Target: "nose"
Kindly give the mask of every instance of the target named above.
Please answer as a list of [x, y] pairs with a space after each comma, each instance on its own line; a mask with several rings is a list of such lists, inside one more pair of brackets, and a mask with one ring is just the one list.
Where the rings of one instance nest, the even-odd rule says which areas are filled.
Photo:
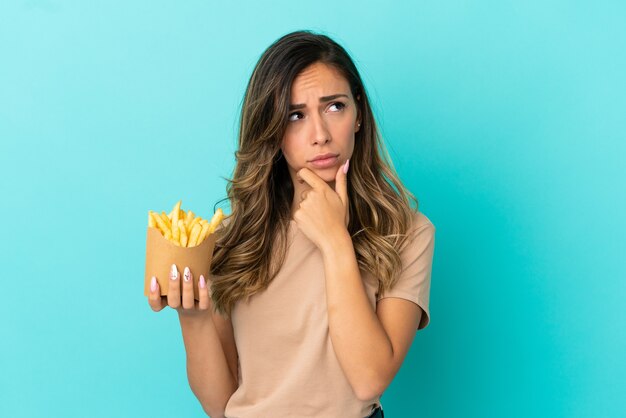
[[331, 141], [330, 133], [323, 118], [318, 116], [313, 119], [313, 131], [312, 142], [315, 146], [315, 144], [325, 144]]

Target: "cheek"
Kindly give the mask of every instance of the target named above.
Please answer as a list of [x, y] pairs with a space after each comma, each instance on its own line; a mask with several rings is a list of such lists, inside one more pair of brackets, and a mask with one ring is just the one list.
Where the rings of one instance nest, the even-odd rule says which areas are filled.
[[352, 148], [354, 144], [355, 138], [355, 133], [352, 124], [343, 124], [337, 131], [336, 137], [341, 140], [342, 144], [345, 148]]
[[344, 138], [349, 138], [353, 136], [354, 132], [354, 128], [355, 120], [352, 116], [345, 115], [334, 125], [335, 133]]
[[290, 165], [292, 165], [293, 161], [297, 160], [298, 156], [298, 147], [295, 138], [286, 135], [281, 144], [281, 149], [285, 158]]

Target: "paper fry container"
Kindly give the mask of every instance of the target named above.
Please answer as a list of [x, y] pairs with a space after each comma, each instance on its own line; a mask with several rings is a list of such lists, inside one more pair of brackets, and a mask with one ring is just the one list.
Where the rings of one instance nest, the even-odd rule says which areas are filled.
[[[177, 246], [165, 238], [157, 228], [148, 227], [147, 232], [144, 295], [149, 297], [151, 277], [156, 276], [160, 289], [161, 297], [168, 294], [170, 280], [169, 275], [172, 263], [176, 265], [180, 273], [180, 280], [184, 280], [183, 276], [184, 268], [189, 267], [193, 276], [194, 298], [199, 301], [199, 278], [202, 274], [209, 285], [209, 273], [216, 237], [215, 233], [210, 233], [200, 245], [188, 248]], [[181, 297], [182, 295], [182, 282], [181, 284]]]

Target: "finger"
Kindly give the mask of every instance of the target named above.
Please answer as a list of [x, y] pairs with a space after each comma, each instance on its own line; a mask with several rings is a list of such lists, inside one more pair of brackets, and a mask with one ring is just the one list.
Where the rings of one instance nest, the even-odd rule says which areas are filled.
[[203, 275], [200, 275], [199, 280], [199, 310], [207, 310], [209, 307], [209, 301], [210, 297], [209, 292], [209, 287]]
[[180, 285], [180, 274], [175, 264], [172, 264], [170, 273], [170, 277], [168, 293], [167, 298], [169, 306], [173, 308], [177, 308], [181, 306]]
[[166, 304], [164, 300], [160, 294], [160, 288], [157, 279], [153, 276], [151, 280], [151, 284], [149, 296], [149, 304], [153, 311], [158, 312], [164, 308]]
[[193, 277], [191, 272], [189, 268], [185, 267], [182, 284], [183, 290], [183, 294], [182, 301], [183, 309], [194, 309], [194, 298]]
[[349, 166], [349, 159], [342, 165], [341, 165], [337, 171], [335, 181], [335, 191], [339, 196], [345, 208], [347, 208], [348, 197], [347, 190], [347, 170]]
[[322, 191], [326, 187], [328, 187], [328, 185], [325, 181], [312, 171], [305, 167], [298, 171], [297, 175], [315, 190]]

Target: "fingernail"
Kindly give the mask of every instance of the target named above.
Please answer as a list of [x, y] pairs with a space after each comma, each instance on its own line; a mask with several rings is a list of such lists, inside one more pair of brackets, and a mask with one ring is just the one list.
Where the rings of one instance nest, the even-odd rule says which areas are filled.
[[153, 276], [151, 279], [151, 283], [150, 287], [152, 292], [156, 291], [157, 285], [156, 277]]
[[206, 283], [203, 275], [200, 275], [199, 281], [200, 287], [204, 289], [206, 287]]
[[344, 165], [343, 171], [345, 175], [348, 171], [349, 165], [349, 158]]
[[171, 280], [176, 280], [178, 275], [178, 271], [176, 265], [174, 264], [173, 263], [171, 267], [170, 276]]
[[191, 275], [190, 271], [188, 267], [185, 267], [184, 272], [184, 279], [187, 283], [191, 279]]

